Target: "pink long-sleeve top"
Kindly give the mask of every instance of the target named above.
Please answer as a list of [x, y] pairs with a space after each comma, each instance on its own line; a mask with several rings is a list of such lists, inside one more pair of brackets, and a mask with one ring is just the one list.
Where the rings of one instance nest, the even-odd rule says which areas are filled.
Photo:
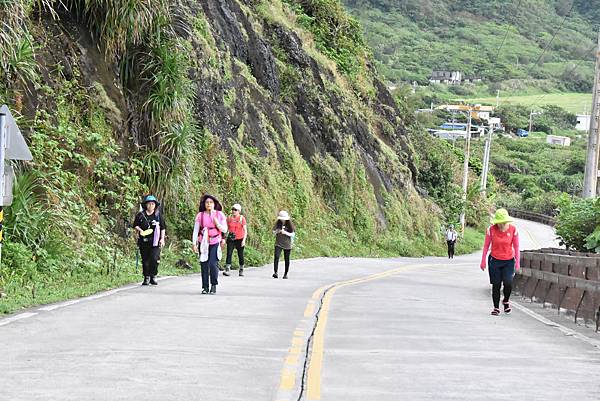
[[491, 255], [494, 259], [503, 260], [509, 260], [515, 258], [515, 269], [518, 270], [520, 266], [519, 236], [516, 227], [509, 224], [508, 229], [504, 232], [499, 229], [498, 225], [492, 225], [487, 230], [482, 254], [481, 265], [480, 265], [483, 269], [486, 265], [486, 260], [491, 247]]
[[201, 212], [196, 215], [193, 235], [192, 242], [195, 244], [202, 241], [204, 228], [208, 228], [209, 245], [212, 245], [220, 243], [222, 239], [222, 234], [227, 232], [227, 228], [226, 217], [222, 211], [215, 211], [219, 228], [215, 225], [211, 216], [206, 212]]

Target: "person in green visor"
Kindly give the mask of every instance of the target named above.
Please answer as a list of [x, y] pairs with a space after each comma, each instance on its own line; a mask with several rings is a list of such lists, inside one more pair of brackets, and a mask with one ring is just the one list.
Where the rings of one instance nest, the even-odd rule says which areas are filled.
[[513, 220], [506, 209], [501, 208], [496, 211], [490, 227], [486, 231], [486, 235], [480, 265], [482, 272], [488, 267], [489, 276], [492, 287], [492, 294], [493, 308], [491, 315], [496, 316], [500, 314], [500, 310], [499, 305], [501, 296], [500, 291], [502, 286], [503, 292], [503, 297], [502, 301], [504, 312], [507, 314], [511, 313], [512, 309], [510, 305], [510, 296], [512, 291], [513, 277], [520, 267], [520, 251], [518, 230], [514, 225], [510, 224]]

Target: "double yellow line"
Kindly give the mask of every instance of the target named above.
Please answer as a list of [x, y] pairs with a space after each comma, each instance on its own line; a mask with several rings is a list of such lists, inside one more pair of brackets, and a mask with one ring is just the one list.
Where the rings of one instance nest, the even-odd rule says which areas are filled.
[[[317, 318], [316, 324], [311, 325], [314, 329], [310, 354], [306, 356], [308, 360], [308, 368], [306, 376], [306, 396], [308, 401], [318, 401], [321, 397], [321, 375], [323, 363], [324, 345], [324, 340], [330, 307], [333, 296], [338, 289], [353, 285], [364, 283], [392, 276], [413, 269], [427, 267], [419, 264], [413, 264], [359, 278], [336, 282], [330, 285], [322, 286], [313, 293], [305, 308], [304, 318]], [[306, 348], [306, 331], [297, 328], [292, 339], [292, 346], [285, 361], [285, 365], [282, 371], [279, 391], [288, 394], [296, 387], [296, 376], [299, 372], [299, 359], [303, 348]], [[283, 396], [277, 401], [284, 401]], [[319, 299], [321, 305], [318, 311]]]
[[360, 278], [335, 283], [328, 289], [323, 297], [322, 304], [320, 311], [313, 338], [312, 352], [310, 357], [306, 383], [307, 399], [310, 401], [316, 401], [321, 399], [321, 375], [323, 362], [324, 344], [324, 340], [330, 307], [332, 299], [337, 290], [349, 286], [368, 282], [392, 276], [405, 271], [419, 267], [419, 265], [410, 265]]

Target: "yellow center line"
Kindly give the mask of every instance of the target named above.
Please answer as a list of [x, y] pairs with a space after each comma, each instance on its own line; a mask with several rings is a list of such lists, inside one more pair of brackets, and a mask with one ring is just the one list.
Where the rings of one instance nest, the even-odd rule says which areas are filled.
[[533, 242], [535, 247], [537, 248], [541, 248], [541, 247], [538, 242], [535, 239], [529, 230], [523, 227], [523, 228], [527, 233]]
[[304, 313], [304, 317], [309, 317], [313, 315], [315, 309], [315, 305], [314, 303], [310, 303], [308, 304], [307, 305]]
[[[323, 360], [324, 340], [326, 326], [332, 297], [338, 289], [355, 284], [363, 283], [387, 277], [415, 268], [431, 267], [436, 265], [429, 265], [413, 264], [386, 271], [323, 286], [315, 290], [308, 302], [303, 317], [313, 317], [320, 303], [319, 317], [314, 332], [312, 348], [307, 375], [307, 390], [308, 400], [313, 401], [320, 400], [321, 373]], [[283, 370], [282, 369], [279, 389], [285, 391], [293, 390], [296, 383], [296, 375], [300, 373], [299, 368], [301, 368], [299, 359], [306, 345], [306, 331], [299, 327], [295, 329], [292, 344], [286, 357]], [[465, 265], [470, 265], [473, 263], [459, 264], [452, 263], [454, 266]], [[330, 289], [323, 296], [321, 303], [319, 300], [326, 289]], [[305, 329], [312, 331], [312, 327]]]
[[323, 286], [314, 291], [314, 292], [311, 297], [312, 300], [316, 300], [320, 298], [321, 294], [328, 286], [329, 285], [324, 285], [326, 286]]
[[307, 376], [307, 399], [310, 401], [318, 401], [321, 397], [321, 374], [323, 361], [324, 343], [325, 332], [328, 319], [328, 314], [332, 297], [338, 289], [348, 286], [367, 282], [394, 275], [410, 269], [419, 267], [419, 265], [411, 265], [371, 275], [366, 277], [349, 280], [333, 284], [323, 298], [320, 314], [314, 333], [312, 351]]
[[291, 390], [294, 388], [295, 380], [295, 369], [284, 368], [282, 372], [280, 386], [281, 389], [286, 390]]

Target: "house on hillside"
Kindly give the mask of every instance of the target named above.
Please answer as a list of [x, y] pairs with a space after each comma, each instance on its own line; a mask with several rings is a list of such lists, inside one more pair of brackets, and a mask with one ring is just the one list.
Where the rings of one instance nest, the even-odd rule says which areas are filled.
[[464, 83], [474, 83], [481, 82], [481, 78], [477, 77], [464, 77], [461, 71], [455, 71], [433, 70], [429, 80], [430, 83], [442, 84], [453, 85], [460, 85]]
[[465, 77], [462, 82], [465, 83], [478, 83], [482, 81], [482, 78], [478, 77]]
[[570, 146], [572, 140], [568, 137], [551, 135], [547, 135], [546, 140], [548, 144], [564, 146]]
[[460, 85], [462, 81], [462, 73], [459, 71], [445, 71], [437, 70], [439, 71], [433, 70], [429, 82], [432, 83], [444, 84], [455, 85]]

